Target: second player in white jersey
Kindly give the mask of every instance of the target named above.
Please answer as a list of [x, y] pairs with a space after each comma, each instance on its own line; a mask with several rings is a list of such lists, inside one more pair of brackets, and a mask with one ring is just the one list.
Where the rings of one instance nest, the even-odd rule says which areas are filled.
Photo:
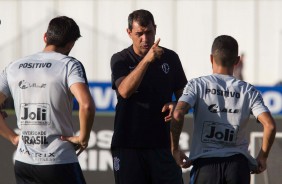
[[248, 139], [248, 135], [245, 129], [249, 119], [249, 114], [252, 113], [256, 118], [260, 113], [269, 111], [267, 107], [264, 104], [261, 94], [251, 85], [232, 76], [217, 74], [210, 75], [190, 80], [189, 81], [185, 88], [182, 97], [178, 100], [189, 103], [193, 108], [194, 121], [196, 122], [194, 129], [195, 135], [198, 137], [194, 137], [191, 146], [190, 159], [194, 160], [200, 157], [220, 157], [233, 155], [239, 153], [241, 153], [248, 157], [251, 165], [256, 166], [257, 164], [253, 158], [249, 156], [248, 149], [249, 142]]
[[[275, 137], [276, 129], [275, 123], [268, 109], [265, 105], [262, 97], [255, 87], [248, 83], [241, 80], [237, 80], [233, 75], [234, 68], [241, 58], [238, 55], [238, 43], [233, 37], [226, 35], [220, 35], [213, 41], [210, 57], [210, 62], [212, 66], [212, 74], [189, 80], [175, 108], [171, 124], [172, 152], [176, 161], [181, 167], [186, 168], [193, 165], [190, 175], [190, 184], [209, 183], [218, 184], [227, 183], [250, 184], [250, 172], [259, 174], [264, 171], [267, 166], [266, 161]], [[255, 160], [251, 155], [248, 150], [249, 143], [247, 127], [248, 121], [251, 114], [263, 125], [263, 138], [260, 150]], [[179, 138], [183, 126], [185, 113], [188, 113], [189, 109], [193, 109], [194, 123], [194, 127], [189, 158], [179, 149]]]

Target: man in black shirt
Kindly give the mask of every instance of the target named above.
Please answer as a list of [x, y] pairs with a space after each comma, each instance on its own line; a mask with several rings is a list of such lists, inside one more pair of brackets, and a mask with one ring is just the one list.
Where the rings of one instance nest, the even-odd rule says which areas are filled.
[[115, 180], [117, 184], [182, 184], [182, 174], [181, 169], [176, 163], [172, 156], [170, 146], [170, 122], [173, 109], [175, 105], [172, 101], [173, 94], [177, 100], [180, 97], [187, 82], [187, 80], [178, 55], [173, 51], [159, 46], [160, 38], [155, 42], [156, 27], [153, 16], [148, 10], [136, 10], [129, 15], [127, 32], [133, 43], [131, 46], [113, 55], [111, 59], [112, 81], [112, 88], [116, 90], [118, 101], [116, 108], [114, 131], [112, 142], [112, 151], [114, 167]]

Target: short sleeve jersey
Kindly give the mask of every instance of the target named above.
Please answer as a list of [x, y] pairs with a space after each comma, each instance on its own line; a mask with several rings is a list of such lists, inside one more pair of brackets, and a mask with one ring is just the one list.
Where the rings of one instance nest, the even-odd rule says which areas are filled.
[[[175, 91], [182, 90], [187, 82], [180, 60], [177, 54], [169, 49], [164, 48], [164, 53], [160, 58], [150, 64], [139, 87], [129, 98], [125, 99], [118, 95], [117, 94], [118, 101], [116, 107], [116, 111], [114, 127], [114, 132], [112, 140], [112, 147], [135, 148], [166, 148], [170, 146], [170, 137], [169, 133], [170, 127], [169, 123], [165, 123], [164, 120], [165, 115], [161, 111], [164, 104], [172, 101], [172, 96]], [[131, 73], [142, 59], [142, 58], [135, 54], [132, 46], [129, 47], [113, 55], [111, 59], [112, 81], [112, 88], [117, 90], [115, 83], [118, 78], [126, 76]]]
[[217, 74], [210, 75], [190, 80], [187, 84], [179, 101], [187, 102], [194, 110], [194, 129], [190, 155], [191, 160], [201, 157], [216, 157], [229, 156], [238, 153], [243, 153], [253, 164], [257, 163], [248, 155], [248, 147], [249, 143], [247, 137], [246, 126], [250, 116], [252, 114], [256, 117], [264, 112], [269, 112], [268, 108], [264, 105], [263, 99], [259, 91], [253, 86], [243, 81], [236, 79], [232, 76]]
[[70, 86], [76, 83], [87, 83], [87, 81], [83, 65], [77, 59], [54, 52], [41, 52], [36, 54], [23, 58], [14, 62], [7, 66], [0, 76], [0, 91], [7, 96], [12, 96], [14, 100], [14, 105], [17, 118], [17, 124], [20, 131], [20, 140], [17, 149], [15, 159], [22, 162], [35, 165], [45, 165], [73, 163], [78, 161], [73, 145], [66, 141], [62, 141], [60, 138], [61, 135], [68, 136], [73, 136], [74, 132], [72, 122], [72, 117], [73, 96], [70, 90]]

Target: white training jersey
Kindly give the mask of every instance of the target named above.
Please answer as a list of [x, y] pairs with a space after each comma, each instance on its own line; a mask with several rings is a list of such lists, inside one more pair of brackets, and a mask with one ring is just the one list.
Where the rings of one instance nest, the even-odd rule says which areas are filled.
[[12, 96], [14, 100], [14, 105], [17, 118], [17, 124], [20, 131], [20, 140], [17, 149], [15, 159], [22, 162], [35, 165], [47, 165], [71, 163], [78, 162], [74, 146], [69, 142], [60, 140], [60, 136], [73, 136], [74, 132], [72, 122], [72, 117], [73, 96], [70, 90], [71, 85], [78, 82], [87, 83], [85, 72], [82, 64], [74, 58], [54, 52], [41, 52], [13, 62], [7, 66], [0, 76], [0, 91], [7, 96]]
[[250, 155], [248, 151], [248, 146], [249, 144], [246, 129], [246, 127], [251, 113], [257, 118], [258, 115], [264, 112], [270, 112], [264, 104], [261, 94], [255, 88], [255, 87], [243, 81], [235, 79], [233, 76], [217, 74], [210, 75], [190, 80], [187, 84], [179, 101], [187, 102], [193, 108], [194, 122], [194, 126], [192, 144], [190, 150], [190, 159], [193, 160], [200, 157], [225, 157], [240, 153], [244, 154], [249, 160], [251, 168], [256, 165], [256, 161]]

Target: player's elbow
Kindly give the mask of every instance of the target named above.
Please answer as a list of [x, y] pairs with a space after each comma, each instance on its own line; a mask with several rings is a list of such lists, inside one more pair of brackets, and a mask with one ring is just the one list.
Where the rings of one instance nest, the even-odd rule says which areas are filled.
[[80, 110], [91, 113], [95, 114], [96, 109], [95, 104], [93, 100], [89, 100], [89, 101], [79, 104], [79, 106]]
[[263, 128], [265, 133], [269, 135], [273, 138], [275, 137], [276, 131], [276, 124], [274, 120], [272, 119], [274, 118], [271, 118], [269, 119], [263, 123]]
[[178, 122], [184, 119], [184, 115], [182, 111], [175, 110], [173, 113], [173, 118]]
[[272, 132], [272, 134], [276, 134], [276, 125], [275, 121], [270, 122], [272, 123], [268, 123], [263, 127], [266, 129], [270, 132]]
[[127, 99], [132, 95], [129, 91], [123, 90], [119, 90], [118, 93], [122, 98]]

